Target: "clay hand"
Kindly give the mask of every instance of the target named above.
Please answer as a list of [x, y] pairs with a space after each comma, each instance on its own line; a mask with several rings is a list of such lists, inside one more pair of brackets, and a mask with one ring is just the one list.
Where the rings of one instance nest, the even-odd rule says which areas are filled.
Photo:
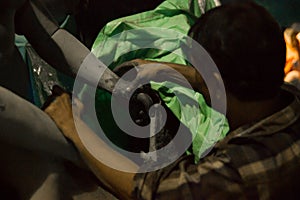
[[[51, 102], [46, 106], [44, 110], [53, 120], [66, 137], [72, 140], [76, 133], [77, 134], [75, 130], [74, 118], [79, 119], [81, 111], [83, 110], [83, 104], [77, 99], [73, 99], [73, 103], [72, 103], [70, 95], [57, 86], [54, 86], [53, 91], [53, 93], [50, 98]], [[72, 106], [73, 108], [73, 113], [72, 110]]]
[[[128, 90], [135, 89], [139, 87], [144, 84], [148, 83], [151, 81], [159, 82], [168, 81], [174, 82], [182, 85], [186, 85], [187, 81], [186, 80], [179, 72], [174, 69], [174, 66], [179, 66], [179, 65], [161, 62], [157, 62], [138, 59], [134, 59], [136, 60], [129, 61], [122, 64], [118, 66], [114, 69], [114, 72], [119, 76], [130, 82], [130, 86], [126, 89]], [[131, 74], [128, 76], [123, 76], [127, 71], [132, 70], [129, 74]]]

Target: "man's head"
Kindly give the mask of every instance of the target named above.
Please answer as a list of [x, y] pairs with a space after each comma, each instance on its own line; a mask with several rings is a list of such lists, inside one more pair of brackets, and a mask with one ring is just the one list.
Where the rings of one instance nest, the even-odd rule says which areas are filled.
[[218, 7], [209, 11], [200, 18], [190, 30], [190, 35], [206, 49], [217, 65], [222, 76], [227, 92], [242, 100], [253, 101], [266, 99], [274, 97], [278, 93], [279, 89], [283, 82], [285, 58], [285, 45], [281, 29], [273, 17], [262, 7], [254, 3], [249, 2], [247, 3], [234, 3]]

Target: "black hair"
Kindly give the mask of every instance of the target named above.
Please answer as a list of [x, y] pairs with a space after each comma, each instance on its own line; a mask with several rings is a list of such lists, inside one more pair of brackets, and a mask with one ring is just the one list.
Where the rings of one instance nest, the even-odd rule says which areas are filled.
[[271, 98], [278, 94], [279, 89], [283, 82], [286, 49], [282, 31], [279, 25], [267, 10], [253, 2], [229, 3], [225, 5], [212, 9], [202, 16], [199, 19], [190, 30], [189, 35], [203, 46], [208, 52], [218, 67], [224, 82], [226, 90], [241, 100], [246, 100], [250, 101]]

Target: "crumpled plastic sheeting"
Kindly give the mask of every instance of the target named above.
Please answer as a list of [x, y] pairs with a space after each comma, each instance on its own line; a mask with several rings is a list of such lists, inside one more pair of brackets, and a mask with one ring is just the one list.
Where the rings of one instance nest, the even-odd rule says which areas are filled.
[[207, 105], [203, 96], [199, 93], [192, 90], [170, 82], [165, 82], [159, 83], [151, 82], [152, 88], [156, 90], [159, 94], [161, 98], [167, 106], [182, 123], [187, 127], [188, 127], [192, 135], [193, 140], [192, 145], [192, 152], [188, 152], [195, 155], [195, 162], [199, 161], [201, 157], [205, 156], [205, 154], [215, 143], [224, 138], [229, 131], [229, 125], [225, 116], [222, 114], [216, 111]]
[[[92, 51], [100, 60], [108, 65], [112, 69], [123, 62], [138, 58], [158, 61], [171, 62], [181, 64], [188, 64], [185, 59], [173, 53], [181, 51], [180, 41], [182, 39], [177, 37], [164, 39], [162, 31], [147, 32], [147, 28], [144, 32], [133, 32], [124, 33], [124, 31], [144, 28], [155, 27], [173, 30], [186, 35], [193, 24], [202, 13], [216, 6], [216, 1], [211, 0], [203, 1], [197, 1], [167, 0], [154, 10], [126, 17], [112, 21], [105, 26], [99, 34], [93, 46]], [[196, 163], [204, 153], [215, 143], [224, 137], [229, 130], [228, 123], [225, 116], [213, 110], [206, 104], [202, 95], [186, 88], [175, 86], [170, 83], [158, 84], [160, 83], [152, 83], [153, 89], [160, 91], [161, 98], [181, 122], [189, 128], [194, 138], [192, 146]], [[173, 91], [179, 91], [188, 98], [197, 102], [200, 108], [195, 108], [198, 112], [195, 117], [195, 112], [187, 107], [181, 104], [179, 99], [175, 97], [169, 101], [173, 93], [168, 90], [164, 90], [165, 86], [171, 87]], [[100, 91], [97, 96], [97, 102], [103, 102], [97, 106], [100, 113], [101, 108], [105, 109], [110, 107], [110, 94]], [[156, 43], [156, 46], [167, 46], [170, 51], [168, 52], [161, 50], [144, 48], [142, 47], [147, 46], [147, 42]], [[126, 49], [140, 49], [123, 54]], [[122, 34], [122, 36], [114, 39], [116, 34]], [[109, 130], [114, 130], [114, 127], [110, 127]], [[102, 123], [106, 125], [112, 123]], [[180, 114], [176, 113], [180, 110]], [[100, 120], [108, 120], [104, 118]], [[144, 39], [147, 35], [147, 40]]]
[[26, 52], [29, 59], [30, 65], [31, 66], [30, 73], [31, 74], [34, 102], [37, 106], [41, 107], [46, 100], [48, 96], [52, 94], [52, 89], [54, 85], [58, 85], [68, 91], [72, 91], [73, 80], [69, 77], [61, 73], [52, 67], [39, 56], [31, 46], [30, 44], [27, 44], [25, 48], [26, 48]]
[[33, 83], [35, 83], [35, 101], [37, 104], [41, 104], [46, 101], [46, 97], [50, 95], [51, 95], [51, 91], [53, 86], [59, 83], [56, 70], [54, 69], [50, 66], [42, 59], [37, 55], [33, 48], [29, 45], [27, 45], [26, 49], [31, 62]]

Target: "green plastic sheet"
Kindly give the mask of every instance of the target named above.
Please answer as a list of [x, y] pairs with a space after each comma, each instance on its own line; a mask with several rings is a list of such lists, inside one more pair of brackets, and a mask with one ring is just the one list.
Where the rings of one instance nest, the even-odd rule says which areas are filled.
[[[198, 17], [204, 12], [216, 6], [215, 1], [205, 1], [201, 4], [197, 1], [168, 0], [164, 2], [154, 10], [118, 19], [107, 24], [100, 32], [93, 46], [92, 51], [97, 57], [112, 69], [123, 62], [138, 58], [157, 61], [171, 62], [181, 64], [188, 64], [185, 59], [171, 52], [177, 52], [181, 51], [179, 42], [181, 38], [170, 38], [161, 40], [163, 32], [158, 31], [145, 33], [135, 32], [124, 33], [124, 31], [154, 27], [170, 29], [186, 35], [188, 31]], [[196, 163], [204, 153], [215, 143], [223, 138], [229, 130], [229, 127], [225, 116], [215, 111], [208, 106], [201, 94], [170, 82], [160, 83], [151, 82], [152, 88], [158, 91], [162, 99], [168, 107], [182, 123], [188, 127], [193, 136], [192, 152], [195, 156]], [[110, 94], [100, 90], [96, 96], [97, 102], [101, 102], [96, 107], [99, 111], [110, 108]], [[172, 51], [167, 51], [156, 49], [143, 49], [143, 45], [147, 46], [147, 42], [152, 42], [160, 46], [169, 45], [166, 47]], [[192, 108], [189, 104], [184, 104], [172, 93], [175, 93], [191, 100], [197, 102], [197, 106]], [[124, 34], [113, 42], [111, 42], [112, 38], [118, 34]], [[139, 49], [137, 50], [124, 53], [125, 49]], [[116, 127], [110, 127], [107, 130], [113, 131]], [[112, 125], [112, 122], [102, 124]], [[102, 118], [103, 121], [108, 120]]]
[[198, 162], [201, 157], [217, 142], [225, 137], [229, 130], [228, 123], [226, 117], [222, 114], [216, 111], [207, 105], [203, 96], [199, 93], [187, 88], [181, 86], [174, 83], [168, 82], [159, 83], [151, 82], [151, 87], [157, 91], [158, 91], [161, 98], [167, 106], [184, 125], [188, 127], [192, 134], [193, 139], [192, 146], [192, 152], [195, 156], [195, 162]]

